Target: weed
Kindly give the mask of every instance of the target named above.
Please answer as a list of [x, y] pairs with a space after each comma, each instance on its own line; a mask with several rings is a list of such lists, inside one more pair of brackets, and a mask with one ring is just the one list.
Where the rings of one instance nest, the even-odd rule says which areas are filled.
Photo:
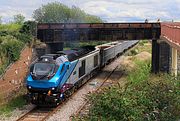
[[24, 96], [22, 95], [20, 95], [16, 97], [10, 101], [6, 104], [0, 107], [0, 115], [10, 116], [13, 110], [17, 108], [22, 108], [26, 103], [27, 105], [25, 98], [24, 100]]
[[140, 121], [145, 120], [149, 121], [156, 120], [178, 120], [180, 117], [179, 115], [180, 111], [180, 105], [179, 107], [180, 101], [180, 81], [176, 80], [168, 75], [164, 74], [156, 75], [150, 74], [150, 62], [148, 61], [143, 62], [135, 60], [137, 66], [136, 70], [132, 70], [129, 74], [127, 78], [129, 82], [124, 89], [120, 88], [117, 86], [107, 89], [102, 92], [98, 94], [94, 94], [90, 96], [91, 106], [89, 114], [86, 118], [86, 120], [111, 120], [116, 121], [123, 120], [121, 121], [131, 120], [135, 120]]

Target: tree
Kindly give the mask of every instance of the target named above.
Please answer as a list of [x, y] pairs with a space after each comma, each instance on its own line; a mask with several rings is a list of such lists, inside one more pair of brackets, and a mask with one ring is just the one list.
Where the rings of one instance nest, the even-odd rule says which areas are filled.
[[43, 6], [35, 10], [33, 14], [33, 18], [38, 22], [46, 23], [55, 22], [55, 23], [58, 22], [64, 22], [68, 21], [68, 20], [70, 16], [70, 9], [66, 6], [58, 2], [55, 2], [51, 3], [46, 4], [48, 5], [43, 5]]
[[68, 6], [61, 4], [63, 3], [58, 2], [55, 2], [51, 3], [46, 4], [48, 5], [43, 5], [43, 6], [37, 9], [33, 12], [33, 17], [37, 22], [44, 23], [70, 23], [74, 22], [83, 23], [90, 23], [92, 22], [97, 23], [104, 22], [101, 19], [95, 16], [90, 15], [85, 13], [84, 11], [79, 8], [74, 6], [71, 8], [68, 7]]
[[0, 16], [0, 24], [2, 24], [2, 16]]
[[21, 24], [23, 24], [25, 20], [25, 17], [21, 14], [16, 14], [18, 15], [14, 15], [14, 23]]

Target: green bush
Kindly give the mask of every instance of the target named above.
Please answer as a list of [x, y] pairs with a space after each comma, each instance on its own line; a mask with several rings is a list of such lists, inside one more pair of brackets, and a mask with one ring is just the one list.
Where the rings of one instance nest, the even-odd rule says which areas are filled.
[[145, 43], [148, 43], [148, 40], [141, 40], [140, 42], [139, 40], [139, 45], [142, 46], [144, 46]]
[[15, 38], [12, 36], [11, 36], [7, 35], [9, 36], [0, 37], [1, 42], [2, 40], [0, 47], [1, 51], [1, 55], [4, 56], [5, 53], [6, 57], [8, 57], [11, 63], [12, 62], [18, 60], [20, 56], [20, 52], [22, 49], [24, 45], [24, 43], [20, 41], [19, 41]]
[[20, 33], [18, 32], [11, 35], [15, 36], [14, 37], [20, 41], [22, 41], [24, 43], [30, 43], [32, 40], [32, 36], [28, 34]]
[[0, 24], [0, 31], [14, 32], [17, 32], [21, 29], [22, 25], [13, 23], [9, 23], [11, 24]]
[[134, 49], [130, 50], [130, 52], [128, 54], [128, 56], [133, 56], [138, 54], [138, 49]]
[[131, 82], [129, 83], [136, 84], [142, 81], [146, 81], [149, 77], [151, 69], [151, 61], [149, 60], [144, 62], [136, 60], [135, 61], [136, 68], [131, 72], [129, 72], [128, 76], [128, 80]]
[[180, 80], [175, 80], [171, 77], [166, 75], [160, 75], [158, 76], [154, 75], [150, 75], [149, 63], [145, 62], [136, 62], [139, 67], [136, 71], [132, 71], [128, 77], [130, 83], [127, 84], [125, 88], [120, 88], [116, 86], [109, 89], [106, 89], [102, 92], [98, 94], [94, 94], [90, 96], [91, 108], [88, 116], [83, 118], [86, 120], [91, 120], [98, 121], [96, 120], [108, 121], [106, 120], [113, 121], [121, 121], [119, 120], [125, 121], [129, 120], [136, 121], [152, 121], [157, 120], [168, 121], [172, 121], [179, 120], [180, 118]]
[[[20, 56], [20, 52], [26, 43], [30, 43], [32, 40], [32, 35], [34, 31], [34, 25], [32, 29], [31, 26], [32, 24], [35, 25], [33, 22], [25, 22], [27, 23], [23, 24], [24, 25], [12, 23], [8, 24], [1, 24], [0, 27], [0, 61], [1, 62], [0, 69], [0, 76], [3, 73], [6, 68], [10, 63], [15, 61], [18, 60]], [[26, 27], [27, 26], [29, 27]]]

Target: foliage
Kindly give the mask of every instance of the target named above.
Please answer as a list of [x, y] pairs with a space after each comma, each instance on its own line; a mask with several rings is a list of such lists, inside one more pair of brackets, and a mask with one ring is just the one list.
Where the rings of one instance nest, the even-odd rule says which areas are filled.
[[148, 79], [150, 74], [151, 68], [151, 61], [149, 60], [144, 62], [137, 60], [135, 60], [136, 68], [137, 69], [134, 69], [131, 73], [130, 71], [127, 78], [130, 82], [130, 83], [134, 84], [138, 84], [140, 82]]
[[27, 103], [23, 96], [21, 95], [18, 96], [13, 99], [7, 104], [0, 107], [0, 115], [4, 115], [7, 116], [11, 115], [11, 112], [17, 108], [21, 108], [22, 107], [26, 104], [27, 104]]
[[19, 32], [25, 34], [32, 36], [36, 36], [36, 22], [34, 21], [28, 21], [24, 22]]
[[63, 3], [57, 2], [54, 2], [50, 3], [46, 4], [48, 5], [43, 5], [43, 6], [35, 10], [33, 14], [33, 18], [38, 22], [43, 23], [72, 23], [76, 22], [81, 23], [98, 23], [103, 22], [99, 17], [93, 16], [85, 13], [84, 11], [77, 7], [73, 6], [70, 9], [68, 6], [61, 4]]
[[148, 43], [148, 40], [141, 40], [139, 43], [140, 46], [144, 46], [144, 44]]
[[0, 24], [2, 24], [2, 16], [0, 16]]
[[29, 34], [22, 33], [16, 32], [18, 33], [13, 33], [12, 36], [16, 38], [18, 40], [24, 43], [30, 43], [32, 39], [32, 36], [28, 35]]
[[23, 25], [12, 23], [8, 24], [1, 24], [0, 26], [0, 37], [2, 34], [1, 33], [7, 33], [10, 32], [8, 33], [13, 32], [18, 32], [22, 26]]
[[19, 14], [15, 15], [14, 16], [14, 23], [19, 24], [23, 24], [24, 20], [25, 22], [25, 17], [23, 15]]
[[[28, 21], [23, 24], [21, 23], [25, 20], [21, 19], [24, 18], [20, 15], [18, 15], [16, 16], [17, 20], [16, 23], [2, 24], [0, 24], [0, 75], [3, 73], [6, 68], [10, 63], [15, 61], [19, 59], [20, 53], [20, 52], [26, 43], [30, 43], [32, 39], [32, 35], [34, 34], [34, 29], [31, 29], [30, 25], [31, 26], [33, 22]], [[35, 28], [33, 25], [32, 28]]]
[[171, 77], [167, 75], [161, 75], [157, 76], [153, 75], [150, 75], [149, 62], [135, 62], [138, 66], [137, 70], [131, 72], [129, 76], [129, 82], [126, 87], [122, 88], [115, 86], [109, 89], [106, 89], [102, 92], [98, 94], [94, 94], [90, 96], [91, 106], [89, 114], [84, 120], [110, 120], [117, 121], [121, 120], [123, 121], [130, 120], [141, 121], [145, 120], [149, 121], [160, 120], [167, 121], [178, 120], [180, 117], [179, 115], [180, 111], [180, 80], [175, 80]]
[[137, 54], [145, 51], [149, 53], [152, 53], [152, 48], [150, 43], [149, 40], [140, 40], [137, 45], [138, 46], [136, 46], [132, 49], [131, 49], [129, 53], [126, 54], [129, 56], [133, 56]]
[[1, 37], [0, 38], [1, 42], [2, 41], [0, 45], [1, 53], [4, 53], [2, 54], [0, 55], [4, 56], [3, 54], [5, 54], [5, 56], [9, 58], [10, 62], [17, 61], [15, 60], [19, 59], [21, 49], [23, 48], [23, 44], [22, 42], [17, 40], [17, 39], [12, 36], [8, 35], [9, 36]]

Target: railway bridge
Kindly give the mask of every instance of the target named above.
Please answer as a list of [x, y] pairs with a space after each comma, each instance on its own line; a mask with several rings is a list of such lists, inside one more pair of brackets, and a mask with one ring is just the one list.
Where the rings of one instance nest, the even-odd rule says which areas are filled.
[[46, 43], [48, 47], [50, 52], [58, 51], [63, 49], [63, 43], [65, 42], [88, 41], [106, 41], [129, 40], [142, 40], [147, 39], [152, 40], [152, 72], [156, 73], [161, 72], [170, 72], [174, 75], [177, 76], [178, 72], [179, 69], [180, 72], [180, 23], [172, 22], [168, 23], [166, 22], [158, 23], [160, 22], [156, 23], [44, 23], [38, 24], [37, 29], [37, 38]]

